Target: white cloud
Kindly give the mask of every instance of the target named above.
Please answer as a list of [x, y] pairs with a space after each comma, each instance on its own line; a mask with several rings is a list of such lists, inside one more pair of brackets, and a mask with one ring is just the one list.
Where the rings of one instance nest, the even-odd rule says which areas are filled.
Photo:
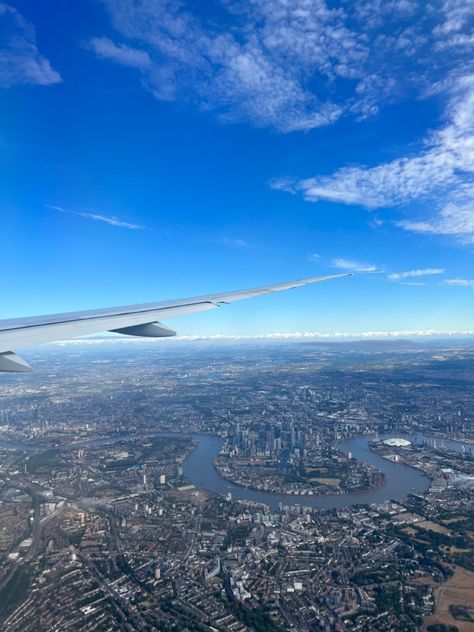
[[242, 239], [238, 238], [224, 238], [218, 241], [219, 244], [233, 248], [240, 249], [246, 248], [250, 246], [250, 244], [246, 241]]
[[[223, 1], [218, 8], [221, 21], [203, 11], [198, 19], [185, 4], [161, 0], [147, 0], [137, 3], [132, 0], [104, 0], [117, 32], [134, 43], [133, 48], [102, 37], [93, 38], [89, 44], [99, 57], [141, 68], [144, 83], [156, 98], [163, 100], [184, 100], [204, 110], [214, 110], [223, 121], [248, 120], [259, 126], [270, 126], [284, 132], [306, 130], [333, 123], [345, 109], [327, 97], [329, 83], [339, 80], [355, 79], [363, 76], [359, 64], [369, 57], [365, 39], [346, 25], [346, 16], [343, 10], [329, 8], [323, 0], [266, 0], [230, 3]], [[225, 31], [216, 24], [227, 24]]]
[[377, 229], [381, 227], [385, 224], [384, 220], [383, 220], [376, 216], [373, 216], [369, 222], [369, 226], [373, 228]]
[[99, 58], [106, 59], [116, 62], [123, 65], [143, 70], [151, 65], [151, 60], [148, 54], [144, 51], [135, 49], [125, 45], [118, 45], [108, 38], [104, 37], [93, 37], [86, 44], [87, 47], [94, 51]]
[[465, 204], [458, 204], [450, 203], [433, 217], [423, 220], [402, 220], [396, 223], [398, 226], [408, 231], [419, 233], [431, 234], [448, 235], [454, 236], [464, 243], [474, 243], [474, 203], [470, 202]]
[[454, 170], [445, 157], [430, 151], [417, 157], [400, 159], [371, 168], [357, 167], [344, 167], [329, 176], [313, 177], [293, 182], [293, 191], [302, 193], [305, 200], [313, 202], [327, 200], [332, 202], [376, 208], [399, 205], [427, 194], [439, 186], [447, 184], [454, 176]]
[[306, 200], [314, 202], [325, 200], [374, 208], [402, 205], [410, 201], [421, 199], [437, 193], [445, 196], [454, 193], [473, 181], [474, 173], [474, 99], [474, 75], [458, 81], [456, 88], [452, 87], [452, 91], [447, 108], [450, 120], [448, 124], [428, 136], [421, 152], [412, 156], [401, 158], [372, 167], [344, 167], [328, 176], [320, 176], [304, 179], [281, 179], [272, 184], [273, 188], [288, 190], [302, 194]]
[[469, 279], [457, 278], [455, 279], [449, 279], [445, 281], [445, 284], [453, 286], [466, 287], [474, 287], [474, 279]]
[[[308, 201], [315, 202], [323, 200], [336, 203], [361, 206], [370, 209], [394, 207], [409, 208], [411, 217], [398, 223], [399, 227], [410, 231], [451, 235], [461, 242], [474, 242], [472, 202], [474, 186], [474, 39], [472, 32], [474, 25], [474, 3], [457, 0], [446, 0], [428, 5], [417, 0], [393, 1], [369, 0], [363, 3], [356, 1], [350, 5], [360, 25], [365, 19], [365, 27], [360, 27], [367, 37], [367, 44], [372, 54], [375, 41], [378, 48], [373, 57], [377, 69], [371, 73], [366, 62], [362, 64], [365, 72], [358, 82], [359, 95], [354, 104], [363, 115], [365, 108], [369, 113], [380, 104], [395, 98], [400, 88], [407, 95], [439, 99], [444, 108], [441, 121], [436, 128], [427, 132], [410, 151], [392, 160], [372, 165], [344, 165], [331, 173], [305, 177], [288, 177], [275, 179], [270, 184], [273, 188], [301, 195]], [[427, 217], [417, 218], [425, 208], [435, 209]]]
[[[363, 119], [378, 112], [380, 105], [431, 85], [429, 64], [437, 74], [439, 65], [431, 61], [435, 44], [445, 37], [432, 32], [432, 25], [455, 21], [455, 11], [446, 4], [427, 7], [422, 0], [356, 0], [337, 4], [323, 0], [258, 0], [236, 1], [224, 0], [193, 10], [193, 3], [167, 0], [103, 0], [118, 36], [125, 42], [115, 42], [103, 37], [94, 38], [90, 43], [98, 56], [136, 67], [142, 71], [143, 83], [158, 100], [185, 101], [195, 107], [216, 112], [221, 119], [229, 121], [247, 121], [283, 132], [307, 130], [334, 123], [345, 113]], [[466, 38], [465, 33], [460, 26], [454, 35]]]
[[472, 76], [457, 79], [456, 86], [451, 85], [447, 109], [448, 124], [427, 136], [422, 150], [413, 156], [401, 158], [372, 167], [343, 167], [330, 175], [301, 179], [279, 179], [270, 184], [273, 188], [302, 194], [305, 199], [312, 202], [323, 200], [365, 207], [369, 209], [384, 207], [402, 207], [410, 203], [432, 201], [433, 206], [443, 205], [434, 215], [425, 219], [410, 218], [396, 222], [396, 226], [412, 232], [450, 235], [465, 243], [474, 243], [474, 209], [472, 201], [474, 190], [474, 71]]
[[[103, 0], [119, 35], [147, 54], [152, 63], [143, 72], [143, 83], [160, 100], [183, 100], [204, 110], [214, 110], [223, 120], [243, 120], [285, 132], [305, 130], [334, 123], [345, 113], [360, 119], [376, 114], [382, 104], [426, 90], [454, 67], [469, 58], [470, 30], [473, 12], [472, 4], [449, 0], [426, 4], [424, 0], [344, 0], [338, 3], [320, 0], [221, 0], [193, 11], [193, 2], [165, 0]], [[107, 56], [121, 63], [120, 44], [112, 43], [114, 48]], [[442, 43], [448, 50], [438, 51]], [[443, 59], [435, 59], [437, 51]]]
[[379, 272], [382, 270], [379, 267], [372, 264], [362, 262], [343, 258], [334, 258], [332, 262], [333, 267], [344, 270], [348, 270], [356, 272], [364, 272], [368, 273]]
[[124, 221], [114, 216], [107, 216], [92, 212], [84, 212], [68, 210], [58, 206], [46, 205], [49, 208], [63, 213], [70, 214], [100, 222], [105, 223], [112, 226], [124, 228], [132, 230], [141, 230], [145, 229], [145, 226]]
[[443, 268], [426, 268], [422, 269], [418, 269], [412, 270], [396, 273], [392, 273], [387, 276], [391, 280], [397, 280], [409, 278], [420, 277], [432, 275], [436, 275], [443, 274], [446, 270]]
[[312, 262], [316, 262], [320, 260], [321, 256], [317, 253], [308, 253], [306, 257], [308, 261]]
[[58, 72], [53, 69], [49, 61], [39, 53], [36, 43], [36, 36], [34, 27], [22, 17], [16, 9], [4, 3], [0, 3], [0, 26], [1, 40], [0, 49], [0, 86], [9, 87], [19, 84], [34, 84], [46, 86], [61, 82], [61, 77]]
[[434, 31], [441, 39], [454, 34], [458, 34], [471, 25], [473, 20], [474, 10], [471, 2], [464, 0], [444, 0], [442, 3], [442, 10], [444, 18], [442, 23], [435, 27]]

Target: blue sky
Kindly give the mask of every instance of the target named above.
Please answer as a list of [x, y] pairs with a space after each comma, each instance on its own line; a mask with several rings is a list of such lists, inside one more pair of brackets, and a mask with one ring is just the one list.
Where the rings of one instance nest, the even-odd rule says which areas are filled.
[[278, 332], [456, 331], [473, 330], [474, 292], [474, 9], [472, 3], [444, 0], [427, 3], [413, 0], [275, 0], [245, 1], [85, 0], [75, 3], [64, 0], [0, 2], [0, 204], [2, 224], [2, 296], [0, 318], [135, 303], [249, 287], [315, 275], [354, 270], [354, 277], [237, 304], [214, 313], [179, 319], [170, 324], [184, 334], [254, 334]]

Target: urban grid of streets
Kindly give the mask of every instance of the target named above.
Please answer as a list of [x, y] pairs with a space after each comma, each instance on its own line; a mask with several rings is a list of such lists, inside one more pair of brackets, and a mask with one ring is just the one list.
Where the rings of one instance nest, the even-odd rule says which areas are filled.
[[[474, 346], [468, 342], [314, 343], [230, 344], [185, 343], [81, 345], [37, 351], [32, 375], [2, 376], [0, 414], [0, 629], [5, 631], [102, 630], [310, 631], [315, 630], [473, 630], [474, 622], [474, 462], [469, 445], [474, 444]], [[339, 448], [342, 439], [371, 434], [373, 453], [429, 477], [427, 492], [352, 505], [358, 494], [383, 490], [387, 482], [384, 473]], [[222, 494], [210, 493], [193, 482], [184, 462], [197, 443], [191, 432], [221, 437], [222, 451], [215, 465], [222, 478]], [[288, 501], [274, 505], [235, 499], [225, 492], [227, 479], [253, 490], [285, 492]], [[326, 510], [308, 504], [310, 498], [347, 497], [347, 502]], [[405, 446], [387, 445], [379, 439], [386, 435], [423, 437]]]

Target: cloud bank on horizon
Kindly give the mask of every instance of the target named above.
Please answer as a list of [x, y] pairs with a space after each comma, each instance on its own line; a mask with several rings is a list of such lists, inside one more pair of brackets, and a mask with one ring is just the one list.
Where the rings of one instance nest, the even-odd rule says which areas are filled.
[[246, 335], [230, 334], [196, 335], [184, 335], [167, 338], [140, 338], [121, 336], [112, 334], [103, 336], [94, 336], [57, 341], [44, 346], [55, 346], [108, 345], [118, 344], [129, 345], [144, 345], [169, 344], [185, 342], [212, 341], [216, 342], [261, 341], [292, 341], [305, 340], [326, 341], [391, 340], [416, 338], [425, 339], [443, 339], [470, 338], [474, 337], [474, 331], [467, 330], [457, 331], [417, 330], [401, 330], [399, 331], [370, 331], [353, 333], [341, 332], [278, 332], [263, 334]]

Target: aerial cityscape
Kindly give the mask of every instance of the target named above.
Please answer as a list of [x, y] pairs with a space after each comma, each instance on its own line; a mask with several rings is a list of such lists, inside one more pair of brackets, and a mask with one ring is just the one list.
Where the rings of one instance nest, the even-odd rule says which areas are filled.
[[2, 631], [65, 630], [286, 630], [311, 631], [472, 629], [474, 618], [474, 448], [473, 418], [474, 346], [470, 341], [401, 341], [332, 343], [302, 342], [237, 343], [182, 342], [154, 345], [51, 346], [35, 353], [36, 372], [4, 377], [0, 405], [0, 623]]

